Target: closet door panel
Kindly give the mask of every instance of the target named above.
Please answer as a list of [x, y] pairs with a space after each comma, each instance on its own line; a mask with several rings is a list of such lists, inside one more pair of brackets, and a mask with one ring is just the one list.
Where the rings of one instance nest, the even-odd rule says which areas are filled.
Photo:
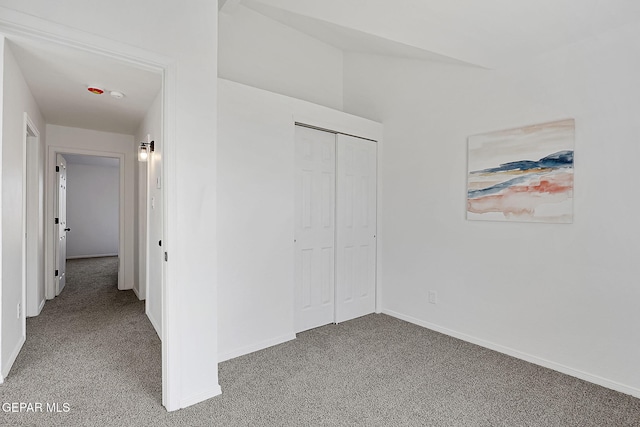
[[340, 134], [337, 136], [336, 235], [336, 321], [341, 322], [375, 312], [376, 264], [376, 146], [375, 142]]
[[336, 165], [335, 150], [336, 138], [335, 134], [299, 126], [296, 126], [295, 133], [295, 246], [294, 275], [295, 331], [299, 332], [334, 322], [335, 278], [335, 170]]

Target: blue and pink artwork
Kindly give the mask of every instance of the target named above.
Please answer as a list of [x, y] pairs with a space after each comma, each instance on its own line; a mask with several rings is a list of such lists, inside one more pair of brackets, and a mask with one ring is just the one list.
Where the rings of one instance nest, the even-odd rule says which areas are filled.
[[471, 136], [468, 141], [467, 219], [474, 220], [515, 221], [557, 223], [571, 223], [573, 219], [573, 159], [575, 139], [575, 121], [571, 119]]

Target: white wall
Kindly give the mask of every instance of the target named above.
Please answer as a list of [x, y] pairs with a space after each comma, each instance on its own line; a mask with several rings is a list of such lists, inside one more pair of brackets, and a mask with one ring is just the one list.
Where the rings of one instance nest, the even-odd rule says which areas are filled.
[[[1, 328], [0, 347], [0, 381], [6, 376], [25, 339], [24, 316], [17, 317], [17, 305], [21, 304], [23, 313], [25, 308], [22, 304], [22, 294], [23, 258], [22, 254], [23, 236], [23, 211], [22, 206], [23, 188], [23, 140], [24, 112], [28, 113], [41, 135], [41, 144], [44, 144], [45, 128], [43, 118], [23, 77], [20, 69], [9, 47], [2, 37], [0, 45], [4, 52], [0, 52], [3, 59], [1, 87], [3, 91], [2, 117], [2, 173], [1, 177], [2, 189], [2, 224], [1, 231], [2, 265], [1, 271], [2, 289], [1, 293], [2, 309], [0, 323]], [[44, 296], [44, 286], [41, 278], [36, 295], [39, 306]]]
[[[162, 337], [162, 266], [164, 249], [159, 244], [163, 237], [162, 186], [162, 155], [163, 149], [161, 127], [161, 116], [162, 98], [160, 93], [149, 109], [136, 134], [136, 142], [147, 142], [147, 134], [154, 143], [154, 151], [148, 158], [148, 162], [138, 162], [139, 170], [139, 194], [138, 198], [139, 214], [139, 263], [140, 267], [138, 297], [146, 300], [146, 312], [158, 335]], [[146, 266], [147, 259], [149, 263], [148, 272]], [[147, 239], [150, 244], [147, 249]]]
[[225, 80], [219, 79], [219, 100], [218, 188], [219, 192], [218, 216], [219, 244], [218, 264], [219, 358], [224, 360], [264, 348], [294, 338], [294, 256], [293, 245], [294, 221], [294, 121], [379, 140], [382, 132], [380, 124], [321, 106]]
[[67, 160], [67, 224], [71, 230], [67, 235], [67, 259], [88, 257], [117, 255], [119, 248], [119, 207], [120, 173], [118, 165], [103, 165], [74, 163]]
[[[47, 156], [52, 156], [54, 152], [94, 155], [124, 155], [124, 160], [119, 166], [124, 169], [124, 240], [123, 250], [118, 254], [123, 265], [123, 283], [118, 284], [118, 289], [132, 289], [134, 281], [134, 252], [133, 248], [134, 236], [135, 209], [134, 196], [134, 163], [137, 158], [133, 136], [113, 133], [46, 124], [47, 136]], [[53, 198], [46, 200], [47, 218], [54, 218], [54, 201]], [[48, 243], [49, 261], [53, 266], [53, 239], [49, 239]], [[51, 193], [55, 185], [54, 172], [49, 169], [49, 183]], [[47, 222], [47, 235], [53, 235], [53, 223]], [[73, 226], [69, 223], [72, 230], [70, 234], [75, 232]]]
[[264, 16], [243, 6], [234, 7], [232, 14], [223, 13], [219, 14], [219, 61], [218, 76], [222, 78], [293, 97], [341, 110], [343, 90], [342, 51]]
[[[385, 153], [379, 162], [384, 202], [378, 218], [383, 228], [383, 308], [388, 313], [640, 397], [640, 331], [638, 242], [640, 238], [636, 172], [640, 149], [640, 85], [636, 84], [640, 69], [640, 25], [609, 33], [502, 70], [483, 70], [359, 55], [345, 56], [345, 110], [384, 122]], [[571, 117], [576, 119], [574, 224], [568, 225], [478, 222], [466, 221], [466, 140], [469, 135]], [[438, 291], [438, 305], [428, 304], [428, 290]]]

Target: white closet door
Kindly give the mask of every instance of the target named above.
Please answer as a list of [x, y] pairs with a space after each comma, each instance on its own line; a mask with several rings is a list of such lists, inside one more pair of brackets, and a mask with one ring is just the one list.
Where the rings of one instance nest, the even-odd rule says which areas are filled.
[[335, 257], [334, 246], [335, 224], [335, 152], [336, 136], [332, 133], [296, 126], [295, 133], [296, 172], [295, 185], [295, 331], [299, 332], [334, 322]]
[[376, 143], [371, 141], [340, 134], [337, 137], [337, 180], [336, 257], [337, 275], [336, 298], [336, 322], [342, 322], [375, 312], [376, 253]]

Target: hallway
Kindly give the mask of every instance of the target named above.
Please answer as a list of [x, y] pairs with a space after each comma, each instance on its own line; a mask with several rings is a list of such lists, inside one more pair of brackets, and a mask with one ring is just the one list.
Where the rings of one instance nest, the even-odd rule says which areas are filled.
[[[118, 291], [117, 287], [118, 257], [67, 260], [67, 284], [60, 296], [47, 302], [39, 317], [27, 318], [27, 340], [0, 392], [0, 401], [5, 402], [43, 403], [42, 414], [0, 412], [0, 425], [24, 423], [30, 425], [75, 425], [81, 419], [106, 425], [126, 424], [128, 414], [140, 415], [162, 412], [161, 399], [161, 342], [144, 312], [144, 301], [139, 301], [132, 291]], [[60, 413], [47, 413], [47, 403], [57, 403]], [[68, 403], [69, 410], [65, 413], [63, 403]]]

